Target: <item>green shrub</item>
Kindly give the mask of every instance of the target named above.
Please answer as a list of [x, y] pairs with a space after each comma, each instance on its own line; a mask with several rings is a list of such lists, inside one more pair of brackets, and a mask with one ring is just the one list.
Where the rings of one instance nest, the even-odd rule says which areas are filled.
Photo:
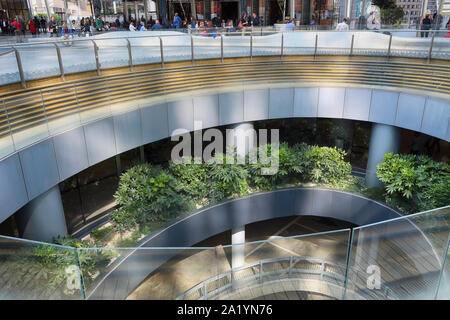
[[[306, 158], [306, 152], [310, 146], [303, 144], [295, 145], [294, 147], [290, 148], [287, 143], [281, 143], [276, 152], [271, 144], [261, 146], [250, 151], [248, 158], [249, 185], [261, 190], [268, 190], [272, 189], [277, 185], [284, 183], [300, 180], [302, 176], [305, 172], [308, 165]], [[267, 157], [271, 157], [278, 158], [278, 171], [272, 175], [266, 175], [262, 174], [263, 168], [269, 168], [274, 164], [269, 161], [261, 161], [261, 157], [258, 155], [267, 155]], [[251, 163], [250, 159], [257, 163]]]
[[308, 162], [308, 176], [309, 180], [315, 183], [335, 184], [343, 180], [347, 179], [351, 172], [351, 164], [343, 160], [347, 152], [337, 148], [323, 147], [314, 146], [306, 152], [306, 158]]
[[120, 207], [111, 214], [111, 219], [119, 232], [123, 232], [131, 229], [138, 224], [144, 224], [150, 221], [160, 220], [164, 219], [189, 207], [188, 201], [181, 193], [182, 187], [173, 176], [158, 166], [152, 166], [148, 164], [141, 164], [133, 167], [121, 175], [118, 188], [114, 196]]
[[90, 232], [90, 236], [94, 239], [99, 241], [104, 240], [105, 237], [111, 233], [111, 232], [114, 228], [114, 226], [107, 226], [109, 227], [101, 228], [96, 228]]
[[235, 164], [235, 159], [233, 155], [223, 154], [217, 154], [208, 165], [208, 172], [211, 178], [211, 197], [213, 201], [219, 201], [227, 198], [233, 195], [237, 195], [241, 196], [248, 193], [247, 177], [248, 173], [246, 167], [241, 164]]
[[182, 163], [178, 163], [176, 164], [171, 161], [169, 163], [169, 171], [179, 183], [181, 191], [188, 197], [197, 202], [201, 202], [203, 199], [208, 197], [211, 190], [211, 183], [207, 165], [203, 163], [195, 163], [195, 159], [188, 157], [184, 157]]
[[450, 200], [449, 192], [450, 186], [450, 167], [448, 164], [434, 161], [430, 158], [425, 156], [396, 154], [389, 153], [384, 156], [382, 161], [377, 165], [377, 176], [385, 185], [386, 199], [387, 203], [402, 208], [407, 212], [411, 212], [427, 210], [449, 204]]

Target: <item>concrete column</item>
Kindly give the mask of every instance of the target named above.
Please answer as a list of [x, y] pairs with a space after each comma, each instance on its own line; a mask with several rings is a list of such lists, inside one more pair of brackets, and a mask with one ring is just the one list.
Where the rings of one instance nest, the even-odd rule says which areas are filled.
[[134, 3], [135, 14], [136, 28], [138, 28], [140, 24], [140, 18], [138, 14], [138, 5], [136, 0]]
[[128, 22], [129, 22], [128, 9], [127, 0], [125, 0], [123, 4], [123, 11], [124, 19]]
[[233, 126], [232, 127], [233, 130], [227, 130], [226, 135], [226, 143], [227, 147], [230, 146], [236, 146], [237, 150], [237, 154], [240, 156], [245, 156], [252, 148], [257, 146], [257, 139], [256, 132], [254, 129], [253, 123], [249, 122], [244, 123], [240, 123]]
[[384, 155], [391, 152], [394, 153], [398, 153], [401, 137], [401, 129], [397, 127], [383, 124], [373, 123], [372, 126], [367, 165], [366, 172], [366, 186], [371, 187], [383, 185], [376, 176], [376, 167], [382, 160]]
[[348, 17], [350, 19], [349, 24], [352, 19], [351, 18], [351, 11], [352, 1], [350, 0], [346, 0], [346, 5], [345, 9], [346, 17]]
[[[148, 10], [148, 6], [147, 1], [149, 0], [144, 0], [144, 16], [147, 24], [148, 24], [149, 18]], [[148, 25], [144, 26], [147, 27], [147, 26]]]
[[62, 236], [67, 235], [67, 229], [62, 202], [58, 184], [52, 188], [34, 199], [26, 205], [15, 215], [20, 235], [22, 238], [40, 241], [51, 241], [53, 237]]
[[243, 226], [236, 227], [232, 229], [232, 267], [233, 269], [239, 267], [243, 266], [245, 263], [245, 245], [235, 245], [238, 244], [245, 243], [245, 225]]

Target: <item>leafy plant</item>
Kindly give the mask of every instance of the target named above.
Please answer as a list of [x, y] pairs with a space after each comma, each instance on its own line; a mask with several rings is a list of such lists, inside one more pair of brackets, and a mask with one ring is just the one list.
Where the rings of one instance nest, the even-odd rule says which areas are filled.
[[346, 155], [346, 152], [335, 147], [334, 148], [326, 147], [319, 147], [315, 146], [306, 152], [306, 158], [309, 162], [309, 167], [308, 169], [310, 181], [317, 183], [323, 183], [332, 184], [337, 183], [342, 180], [347, 179], [351, 172], [351, 164], [343, 160]]
[[158, 166], [152, 166], [148, 164], [141, 164], [133, 167], [121, 175], [118, 188], [114, 196], [120, 207], [111, 214], [111, 219], [119, 232], [123, 232], [131, 229], [138, 224], [144, 224], [150, 221], [161, 220], [182, 210], [188, 208], [189, 204], [187, 199], [181, 193], [182, 187], [172, 175]]
[[377, 176], [385, 185], [386, 201], [408, 212], [412, 212], [426, 210], [446, 205], [450, 202], [450, 167], [448, 164], [434, 161], [430, 158], [425, 156], [395, 154], [389, 153], [384, 156], [382, 161], [377, 165]]
[[211, 186], [212, 190], [211, 197], [213, 201], [219, 201], [229, 197], [234, 194], [241, 196], [248, 193], [248, 185], [246, 180], [248, 173], [245, 166], [241, 164], [236, 164], [235, 157], [233, 154], [217, 154], [208, 165], [208, 171], [211, 178]]

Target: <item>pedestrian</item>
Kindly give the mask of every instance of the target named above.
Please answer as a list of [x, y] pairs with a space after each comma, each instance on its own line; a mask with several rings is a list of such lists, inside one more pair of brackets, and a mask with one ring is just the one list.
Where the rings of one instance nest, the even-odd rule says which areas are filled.
[[120, 29], [121, 24], [120, 26], [120, 21], [119, 17], [121, 16], [117, 16], [115, 22], [116, 28], [119, 29]]
[[51, 17], [50, 21], [48, 25], [50, 34], [50, 37], [54, 37], [53, 36], [57, 37], [57, 24], [54, 16], [51, 16]]
[[29, 29], [32, 36], [32, 37], [36, 37], [36, 28], [34, 20], [30, 20], [29, 25]]
[[141, 19], [139, 29], [138, 31], [147, 31], [147, 29], [145, 27], [145, 21], [142, 21]]
[[293, 31], [295, 30], [295, 26], [294, 19], [291, 19], [287, 25], [286, 23], [286, 31]]
[[16, 42], [22, 42], [22, 33], [21, 28], [22, 30], [22, 26], [20, 23], [17, 18], [14, 18], [12, 23], [10, 25], [14, 33], [15, 39], [16, 37]]
[[259, 26], [260, 24], [260, 22], [258, 17], [256, 13], [253, 13], [252, 26]]
[[42, 16], [41, 15], [40, 23], [41, 33], [42, 33], [46, 34], [47, 32], [47, 24], [46, 19]]
[[152, 30], [159, 30], [163, 29], [163, 26], [161, 25], [159, 20], [157, 18], [155, 22], [156, 23], [152, 26]]
[[100, 15], [98, 15], [95, 21], [95, 24], [96, 30], [100, 32], [104, 30], [104, 25], [103, 20], [102, 20]]
[[181, 27], [182, 23], [182, 21], [178, 14], [179, 13], [175, 13], [174, 17], [173, 24], [177, 29]]
[[344, 18], [342, 22], [337, 25], [336, 30], [337, 31], [349, 31], [349, 25], [347, 23], [347, 18]]
[[427, 30], [421, 32], [421, 37], [428, 37], [429, 33], [430, 32], [425, 32], [431, 29], [431, 24], [432, 26], [433, 19], [431, 15], [431, 11], [429, 10], [427, 10], [425, 16], [421, 18], [420, 22], [421, 28], [421, 30]]
[[136, 31], [136, 26], [135, 28], [134, 23], [135, 22], [131, 21], [130, 20], [129, 31], [135, 32], [133, 31]]

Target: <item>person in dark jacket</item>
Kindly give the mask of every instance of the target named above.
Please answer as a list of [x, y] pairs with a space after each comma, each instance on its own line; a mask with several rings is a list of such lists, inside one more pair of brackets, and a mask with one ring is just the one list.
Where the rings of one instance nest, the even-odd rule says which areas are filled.
[[50, 33], [50, 37], [54, 37], [52, 36], [58, 37], [57, 28], [57, 24], [53, 15], [50, 20], [49, 25], [48, 25]]
[[259, 18], [258, 17], [256, 13], [253, 13], [253, 17], [251, 22], [252, 24], [252, 26], [259, 26], [260, 24]]
[[152, 26], [152, 30], [159, 30], [163, 29], [163, 26], [161, 25], [159, 20], [158, 19], [154, 22], [156, 23]]
[[47, 33], [47, 23], [45, 19], [43, 19], [45, 18], [41, 16], [40, 23], [41, 32], [45, 34]]

